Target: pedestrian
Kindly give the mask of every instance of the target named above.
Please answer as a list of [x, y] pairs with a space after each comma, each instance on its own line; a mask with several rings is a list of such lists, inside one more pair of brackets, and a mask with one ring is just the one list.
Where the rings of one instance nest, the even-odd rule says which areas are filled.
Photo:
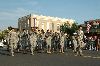
[[13, 27], [12, 30], [10, 32], [10, 46], [11, 50], [10, 53], [11, 51], [11, 56], [14, 56], [14, 51], [17, 47], [17, 34], [14, 29]]
[[42, 42], [41, 41], [42, 44], [42, 52], [45, 52], [46, 46], [46, 39], [44, 30], [42, 28], [41, 32], [42, 40], [41, 38]]
[[52, 38], [50, 34], [46, 39], [47, 45], [47, 53], [51, 53], [51, 40]]
[[58, 48], [60, 41], [60, 36], [56, 31], [53, 38], [54, 38], [54, 51], [57, 51], [58, 49]]
[[83, 55], [82, 50], [83, 46], [84, 48], [83, 36], [84, 36], [84, 32], [82, 30], [82, 26], [79, 26], [79, 28], [77, 32], [77, 40], [78, 44], [77, 51], [77, 55], [74, 56], [80, 55], [81, 57]]
[[10, 30], [7, 34], [6, 41], [7, 39], [7, 51], [10, 51]]
[[39, 53], [42, 49], [42, 35], [41, 34], [37, 34], [37, 49]]
[[97, 49], [96, 48], [97, 51], [100, 50], [100, 37], [98, 36], [96, 40], [96, 47]]
[[21, 34], [21, 43], [24, 55], [26, 53], [26, 49], [28, 45], [28, 35], [25, 29], [23, 29], [23, 32]]
[[18, 28], [16, 34], [17, 32], [17, 49], [16, 49], [18, 53], [21, 48], [21, 42], [20, 37], [21, 39], [20, 34], [20, 32]]
[[50, 33], [48, 29], [46, 33], [45, 32], [45, 37], [48, 37]]
[[74, 46], [72, 47], [74, 47], [73, 52], [77, 53], [76, 52], [77, 48], [77, 40], [75, 36], [76, 35], [72, 36], [72, 41]]
[[61, 34], [60, 45], [60, 52], [63, 53], [64, 53], [64, 43], [65, 37], [64, 33]]
[[30, 40], [30, 44], [31, 48], [30, 47], [31, 53], [31, 55], [34, 55], [34, 53], [33, 53], [35, 49], [37, 42], [36, 44], [37, 38], [37, 36], [35, 32], [31, 31], [29, 39]]

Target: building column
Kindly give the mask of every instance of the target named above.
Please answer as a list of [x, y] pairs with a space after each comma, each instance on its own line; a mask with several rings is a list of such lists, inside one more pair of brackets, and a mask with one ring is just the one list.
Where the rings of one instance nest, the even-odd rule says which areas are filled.
[[57, 32], [57, 22], [56, 21], [52, 22], [54, 23], [54, 32]]

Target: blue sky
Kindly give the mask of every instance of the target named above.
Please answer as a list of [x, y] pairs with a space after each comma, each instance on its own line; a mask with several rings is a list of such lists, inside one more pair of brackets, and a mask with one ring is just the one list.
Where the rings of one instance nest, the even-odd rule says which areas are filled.
[[67, 18], [75, 19], [77, 23], [78, 22], [80, 24], [82, 24], [84, 21], [94, 19], [99, 19], [100, 17], [100, 0], [0, 0], [0, 29], [4, 29], [8, 27], [9, 26], [17, 27], [18, 18], [19, 18], [26, 15], [31, 14], [29, 13], [37, 14], [41, 15], [41, 14], [43, 15], [56, 17]]

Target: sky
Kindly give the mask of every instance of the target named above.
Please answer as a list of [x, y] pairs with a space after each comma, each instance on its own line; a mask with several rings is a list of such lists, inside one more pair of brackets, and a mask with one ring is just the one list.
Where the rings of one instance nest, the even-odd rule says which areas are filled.
[[33, 14], [43, 15], [48, 16], [57, 17], [71, 19], [77, 20], [75, 21], [79, 24], [83, 24], [84, 22], [84, 21], [96, 19], [100, 19], [100, 0], [0, 0], [0, 30], [5, 29], [9, 26], [16, 27], [18, 26], [18, 18], [19, 18], [26, 15]]

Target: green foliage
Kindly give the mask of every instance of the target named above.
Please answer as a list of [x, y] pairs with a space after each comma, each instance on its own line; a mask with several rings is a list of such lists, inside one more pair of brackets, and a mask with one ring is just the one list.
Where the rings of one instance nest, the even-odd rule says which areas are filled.
[[65, 24], [60, 26], [60, 31], [64, 32], [65, 33], [66, 33], [69, 27], [67, 23], [63, 23]]
[[9, 25], [8, 30], [11, 30], [13, 28], [10, 26]]
[[1, 31], [0, 34], [0, 39], [4, 39], [4, 37], [8, 34], [8, 30], [3, 30], [5, 31]]
[[60, 26], [60, 31], [61, 31], [70, 35], [74, 35], [73, 34], [78, 28], [78, 23], [73, 23], [71, 27], [70, 28], [69, 24], [65, 23], [65, 24]]
[[0, 32], [0, 41], [2, 39], [4, 35], [2, 34], [4, 33]]
[[77, 30], [78, 30], [78, 23], [73, 23], [71, 29], [73, 33]]
[[3, 39], [4, 39], [4, 38], [8, 33], [10, 29], [11, 31], [12, 27], [10, 26], [9, 25], [8, 30], [6, 29], [2, 31], [0, 31], [0, 40]]

